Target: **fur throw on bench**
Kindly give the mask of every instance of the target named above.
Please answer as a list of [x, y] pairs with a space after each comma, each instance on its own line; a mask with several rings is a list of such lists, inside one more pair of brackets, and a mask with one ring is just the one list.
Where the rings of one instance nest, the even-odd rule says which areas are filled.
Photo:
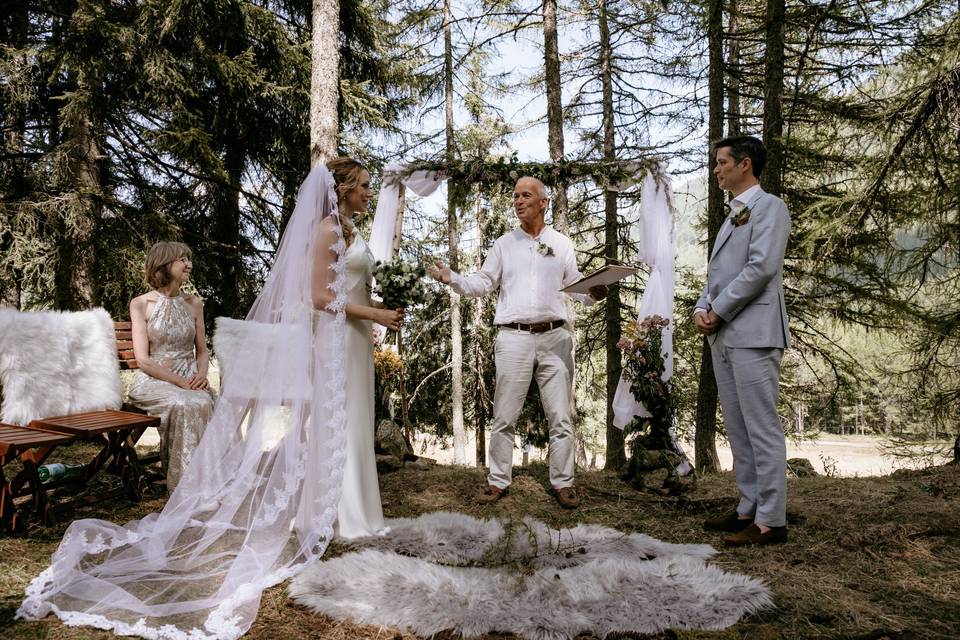
[[114, 326], [111, 317], [103, 308], [77, 312], [22, 312], [6, 309], [0, 310], [0, 384], [3, 390], [0, 418], [3, 422], [24, 425], [35, 419], [120, 408], [123, 401]]

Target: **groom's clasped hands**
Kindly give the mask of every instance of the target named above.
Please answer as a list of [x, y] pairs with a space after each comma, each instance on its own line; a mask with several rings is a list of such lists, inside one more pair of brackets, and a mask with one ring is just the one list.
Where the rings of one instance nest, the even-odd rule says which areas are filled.
[[705, 312], [698, 312], [694, 314], [694, 322], [697, 331], [704, 335], [712, 335], [718, 330], [723, 319], [711, 309]]

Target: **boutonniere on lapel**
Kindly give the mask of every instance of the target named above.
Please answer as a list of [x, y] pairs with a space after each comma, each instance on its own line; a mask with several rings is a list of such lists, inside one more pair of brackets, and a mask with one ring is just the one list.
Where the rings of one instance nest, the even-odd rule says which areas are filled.
[[732, 223], [736, 228], [745, 224], [749, 221], [751, 215], [751, 211], [749, 207], [743, 207], [736, 215], [732, 215], [731, 218]]
[[539, 242], [537, 249], [538, 253], [539, 253], [545, 257], [553, 257], [555, 254], [553, 248], [549, 245], [543, 242]]

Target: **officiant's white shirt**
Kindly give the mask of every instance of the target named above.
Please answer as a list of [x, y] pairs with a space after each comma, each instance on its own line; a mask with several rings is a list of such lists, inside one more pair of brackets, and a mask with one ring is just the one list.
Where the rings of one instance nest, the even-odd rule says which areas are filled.
[[[458, 293], [466, 297], [478, 297], [500, 288], [494, 321], [497, 325], [516, 322], [531, 323], [562, 319], [570, 321], [565, 296], [560, 290], [582, 278], [577, 263], [573, 244], [570, 239], [550, 227], [545, 227], [536, 239], [518, 228], [496, 239], [479, 272], [466, 276], [451, 272], [451, 287]], [[575, 294], [569, 296], [588, 305], [595, 303], [589, 295]], [[544, 255], [548, 251], [540, 245], [551, 248], [553, 255]]]

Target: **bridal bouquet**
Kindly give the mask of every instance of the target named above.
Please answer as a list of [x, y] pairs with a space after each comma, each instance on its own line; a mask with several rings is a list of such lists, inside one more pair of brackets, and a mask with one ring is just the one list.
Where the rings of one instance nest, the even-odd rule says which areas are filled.
[[426, 296], [426, 288], [424, 278], [426, 274], [425, 268], [421, 265], [409, 263], [398, 258], [389, 262], [377, 262], [374, 268], [373, 275], [376, 281], [374, 293], [380, 297], [385, 307], [389, 309], [407, 308], [423, 301]]
[[670, 428], [675, 410], [675, 399], [670, 383], [662, 380], [665, 367], [662, 345], [662, 330], [670, 324], [668, 320], [656, 314], [644, 318], [642, 322], [632, 321], [625, 325], [618, 346], [624, 355], [623, 371], [630, 382], [630, 389], [635, 398], [645, 406], [652, 415], [650, 421], [652, 429], [665, 431]]

